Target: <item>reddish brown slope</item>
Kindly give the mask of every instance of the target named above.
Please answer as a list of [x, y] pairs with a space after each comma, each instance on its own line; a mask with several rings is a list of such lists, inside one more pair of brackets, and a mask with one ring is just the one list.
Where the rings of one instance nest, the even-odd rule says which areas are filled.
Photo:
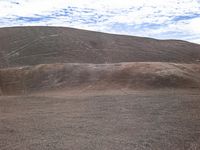
[[132, 89], [141, 88], [145, 89], [152, 88], [200, 88], [200, 66], [198, 61], [200, 60], [200, 45], [178, 40], [159, 40], [147, 38], [128, 36], [115, 35], [68, 28], [52, 27], [15, 27], [13, 28], [0, 28], [0, 93], [5, 94], [19, 94], [61, 89], [78, 89], [83, 88], [100, 89], [111, 88], [109, 89], [122, 88], [127, 88]]
[[60, 63], [107, 63], [130, 62], [165, 62], [188, 63], [193, 63], [200, 59], [200, 45], [178, 40], [159, 40], [147, 38], [128, 36], [124, 36], [101, 33], [68, 28], [52, 27], [16, 27], [12, 28], [0, 28], [0, 67], [8, 67], [30, 65]]
[[15, 94], [37, 92], [42, 91], [64, 89], [82, 89], [80, 88], [89, 89], [116, 89], [127, 88], [131, 89], [168, 88], [200, 88], [200, 65], [190, 64], [161, 63], [119, 63], [117, 64], [106, 64], [102, 65], [88, 64], [58, 64], [40, 65], [27, 67], [15, 68], [2, 69], [0, 72], [0, 79], [1, 77], [0, 85], [4, 94]]

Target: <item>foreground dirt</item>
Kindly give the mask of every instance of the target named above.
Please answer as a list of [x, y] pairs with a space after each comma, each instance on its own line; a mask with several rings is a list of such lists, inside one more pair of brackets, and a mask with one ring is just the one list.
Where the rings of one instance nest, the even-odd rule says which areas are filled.
[[92, 91], [81, 93], [79, 92], [69, 95], [65, 93], [44, 94], [28, 96], [18, 96], [0, 97], [0, 149], [3, 150], [80, 150], [130, 150], [136, 149], [141, 150], [146, 150], [150, 149], [155, 150], [181, 150], [188, 149], [195, 150], [200, 149], [200, 91], [167, 90], [153, 91], [135, 91], [121, 90], [119, 91], [101, 91], [100, 93]]

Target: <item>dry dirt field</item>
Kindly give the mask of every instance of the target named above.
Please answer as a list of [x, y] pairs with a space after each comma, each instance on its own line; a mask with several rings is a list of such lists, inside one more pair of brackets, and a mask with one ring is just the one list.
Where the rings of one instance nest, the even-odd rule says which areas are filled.
[[200, 149], [200, 94], [199, 90], [175, 90], [171, 89], [134, 91], [135, 90], [123, 90], [117, 91], [83, 91], [82, 93], [74, 91], [70, 95], [66, 93], [44, 93], [35, 95], [17, 96], [0, 96], [0, 149], [3, 150], [183, 150], [185, 149], [196, 150]]

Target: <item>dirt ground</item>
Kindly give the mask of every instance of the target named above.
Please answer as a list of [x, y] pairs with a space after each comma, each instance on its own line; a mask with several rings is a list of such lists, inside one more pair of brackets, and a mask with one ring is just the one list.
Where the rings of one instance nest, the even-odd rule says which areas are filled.
[[75, 93], [70, 95], [66, 94], [55, 93], [50, 95], [46, 94], [21, 96], [14, 96], [0, 97], [0, 149], [3, 150], [144, 150], [182, 150], [186, 149], [195, 150], [200, 149], [200, 92], [195, 90], [191, 91], [172, 90], [146, 91], [121, 91], [111, 92], [93, 92]]

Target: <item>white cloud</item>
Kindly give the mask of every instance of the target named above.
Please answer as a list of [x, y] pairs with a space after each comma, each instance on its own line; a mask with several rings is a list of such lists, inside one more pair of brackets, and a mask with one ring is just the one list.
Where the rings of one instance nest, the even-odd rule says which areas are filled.
[[31, 25], [40, 25], [63, 26], [67, 26], [92, 30], [122, 34], [129, 34], [143, 36], [149, 36], [157, 38], [175, 38], [188, 40], [198, 42], [200, 41], [200, 28], [198, 27], [200, 23], [200, 0], [127, 0], [83, 0], [13, 0], [0, 0], [0, 26], [8, 26]]

